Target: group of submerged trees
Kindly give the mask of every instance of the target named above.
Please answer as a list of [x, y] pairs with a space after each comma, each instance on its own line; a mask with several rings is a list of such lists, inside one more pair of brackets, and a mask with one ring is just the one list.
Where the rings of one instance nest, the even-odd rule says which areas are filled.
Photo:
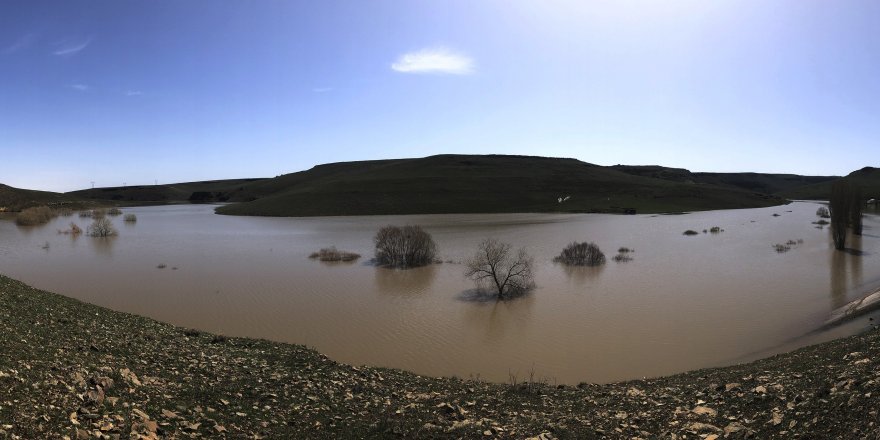
[[831, 196], [828, 209], [831, 223], [830, 227], [833, 241], [836, 249], [841, 250], [845, 249], [848, 228], [856, 235], [862, 235], [862, 216], [865, 202], [861, 187], [852, 184], [846, 180], [837, 180], [832, 186]]
[[[535, 287], [534, 278], [534, 259], [528, 253], [525, 248], [513, 249], [512, 245], [490, 238], [482, 241], [473, 255], [464, 262], [465, 270], [464, 275], [475, 283], [478, 288], [494, 292], [501, 299], [519, 295]], [[409, 268], [422, 266], [436, 262], [437, 247], [431, 235], [420, 227], [421, 226], [385, 226], [378, 231], [374, 238], [376, 263], [387, 267], [398, 268]], [[569, 265], [596, 266], [605, 262], [605, 256], [594, 243], [570, 243], [554, 261]]]
[[[84, 219], [91, 218], [93, 222], [86, 229], [86, 235], [97, 237], [107, 237], [117, 235], [117, 231], [110, 219], [106, 218], [107, 215], [114, 217], [124, 214], [119, 208], [113, 207], [108, 211], [103, 209], [85, 210], [79, 212], [79, 217]], [[16, 223], [21, 226], [37, 226], [47, 223], [60, 215], [67, 217], [72, 215], [73, 211], [66, 209], [53, 209], [47, 206], [39, 206], [25, 209], [16, 216]], [[70, 229], [57, 231], [62, 234], [77, 236], [84, 231], [76, 223], [70, 222]], [[137, 221], [135, 214], [126, 214], [122, 219], [127, 223], [133, 223]]]

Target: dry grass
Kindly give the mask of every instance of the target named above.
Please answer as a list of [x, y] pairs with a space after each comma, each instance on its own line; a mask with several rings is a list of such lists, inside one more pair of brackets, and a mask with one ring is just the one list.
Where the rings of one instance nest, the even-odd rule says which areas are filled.
[[25, 209], [16, 216], [16, 224], [23, 226], [34, 226], [44, 224], [48, 222], [56, 216], [55, 212], [51, 209], [45, 206], [39, 206]]
[[332, 246], [328, 248], [323, 248], [318, 251], [311, 254], [308, 258], [317, 259], [321, 261], [333, 262], [342, 261], [344, 262], [353, 261], [361, 257], [361, 255], [353, 252], [341, 251]]
[[58, 232], [59, 234], [72, 235], [76, 236], [77, 235], [81, 234], [83, 232], [81, 228], [77, 225], [75, 223], [71, 222], [70, 224], [70, 228], [66, 230], [59, 230]]

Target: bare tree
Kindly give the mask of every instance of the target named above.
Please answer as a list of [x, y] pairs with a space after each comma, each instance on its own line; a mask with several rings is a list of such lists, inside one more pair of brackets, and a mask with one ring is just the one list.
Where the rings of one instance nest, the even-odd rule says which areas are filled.
[[849, 211], [850, 217], [849, 224], [852, 229], [853, 234], [858, 235], [862, 235], [863, 226], [862, 221], [863, 212], [865, 203], [861, 187], [857, 185], [853, 185], [851, 191], [851, 203]]
[[405, 226], [401, 227], [388, 225], [380, 229], [374, 238], [375, 250], [375, 259], [379, 264], [392, 267], [405, 268], [423, 266], [433, 262], [436, 252], [436, 246], [430, 234], [418, 226]]
[[849, 182], [842, 180], [833, 182], [831, 196], [829, 203], [831, 222], [831, 232], [833, 241], [836, 249], [841, 250], [845, 249], [846, 239], [846, 232], [847, 224], [850, 219], [851, 194], [851, 190]]
[[606, 259], [604, 254], [596, 244], [591, 242], [581, 242], [583, 243], [572, 242], [563, 249], [560, 255], [554, 258], [554, 261], [567, 265], [586, 266], [597, 266], [605, 263]]
[[511, 252], [511, 244], [502, 243], [494, 239], [485, 239], [480, 244], [477, 251], [472, 258], [467, 261], [465, 276], [471, 279], [481, 288], [485, 288], [496, 291], [499, 299], [515, 294], [522, 293], [534, 287], [533, 268], [533, 258], [526, 252], [525, 248], [520, 248], [515, 254]]
[[109, 219], [101, 217], [103, 218], [94, 219], [93, 223], [88, 226], [87, 230], [87, 234], [94, 237], [104, 237], [113, 236], [117, 234], [117, 232], [112, 223]]

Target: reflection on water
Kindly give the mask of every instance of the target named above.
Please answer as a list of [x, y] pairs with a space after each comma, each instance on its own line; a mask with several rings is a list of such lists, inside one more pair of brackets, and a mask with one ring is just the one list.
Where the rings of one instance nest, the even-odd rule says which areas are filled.
[[[316, 218], [252, 218], [213, 215], [210, 205], [157, 206], [125, 209], [139, 218], [133, 225], [113, 219], [120, 236], [107, 238], [56, 234], [69, 226], [70, 219], [59, 218], [42, 227], [20, 228], [9, 218], [0, 218], [0, 271], [41, 288], [125, 312], [141, 314], [178, 325], [231, 335], [263, 338], [310, 345], [340, 362], [404, 368], [423, 375], [475, 377], [504, 382], [510, 372], [524, 373], [534, 368], [538, 377], [551, 377], [561, 383], [600, 382], [665, 374], [730, 363], [759, 350], [771, 350], [820, 326], [830, 311], [880, 284], [880, 239], [871, 235], [878, 230], [877, 216], [865, 216], [865, 236], [851, 238], [850, 247], [860, 252], [834, 252], [827, 230], [814, 229], [816, 204], [794, 203], [785, 208], [720, 211], [671, 216], [632, 216], [557, 214], [435, 215]], [[378, 228], [388, 224], [421, 224], [434, 238], [442, 261], [465, 261], [481, 240], [490, 236], [528, 250], [535, 259], [536, 290], [515, 300], [503, 301], [473, 294], [474, 284], [464, 277], [461, 264], [440, 264], [409, 270], [384, 269], [363, 262], [327, 264], [308, 259], [308, 255], [330, 243], [365, 256], [373, 253], [372, 238]], [[598, 268], [564, 266], [551, 261], [565, 245], [587, 237], [610, 255], [623, 245], [639, 249], [633, 262], [609, 262]], [[772, 250], [771, 244], [799, 238], [805, 242], [780, 255]], [[701, 230], [719, 225], [725, 232], [683, 237], [685, 229]]]

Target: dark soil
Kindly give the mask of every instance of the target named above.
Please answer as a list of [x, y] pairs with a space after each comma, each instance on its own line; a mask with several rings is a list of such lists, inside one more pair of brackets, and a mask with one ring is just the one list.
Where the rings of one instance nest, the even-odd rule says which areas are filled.
[[609, 384], [553, 387], [542, 383], [495, 384], [447, 378], [429, 378], [398, 370], [341, 365], [306, 347], [251, 339], [231, 338], [176, 327], [140, 317], [109, 310], [36, 289], [0, 275], [0, 438], [22, 439], [53, 438], [454, 438], [667, 438], [671, 439], [764, 438], [880, 438], [880, 332], [874, 331], [739, 366], [695, 371], [668, 377]]

